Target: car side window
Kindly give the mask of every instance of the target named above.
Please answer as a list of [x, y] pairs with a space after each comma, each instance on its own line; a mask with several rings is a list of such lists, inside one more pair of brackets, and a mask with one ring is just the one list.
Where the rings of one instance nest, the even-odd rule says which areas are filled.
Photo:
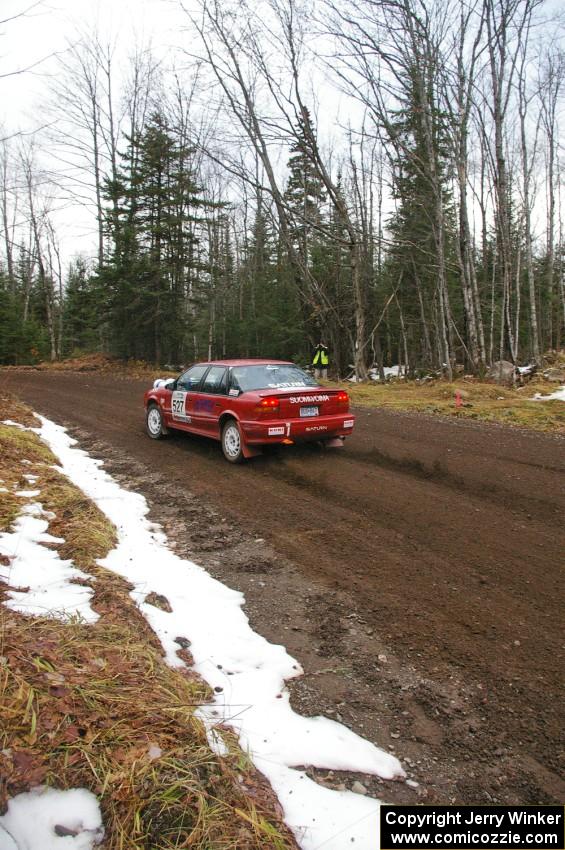
[[197, 390], [204, 375], [207, 369], [207, 365], [195, 365], [182, 374], [177, 381], [177, 389], [186, 391]]
[[229, 388], [234, 390], [241, 391], [240, 378], [240, 374], [238, 370], [233, 367], [230, 371]]
[[226, 379], [227, 371], [226, 367], [215, 366], [210, 367], [202, 386], [201, 392], [213, 394], [225, 394], [227, 385]]

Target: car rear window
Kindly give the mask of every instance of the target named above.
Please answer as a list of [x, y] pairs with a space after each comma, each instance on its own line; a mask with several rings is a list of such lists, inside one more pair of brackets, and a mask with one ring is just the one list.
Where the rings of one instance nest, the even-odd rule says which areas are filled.
[[318, 386], [317, 381], [311, 376], [298, 367], [291, 364], [263, 364], [233, 367], [231, 373], [231, 385], [242, 392], [261, 389], [277, 389]]

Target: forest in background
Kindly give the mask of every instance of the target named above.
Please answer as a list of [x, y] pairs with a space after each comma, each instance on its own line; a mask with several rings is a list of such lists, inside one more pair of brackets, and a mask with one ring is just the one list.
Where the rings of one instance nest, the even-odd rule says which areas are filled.
[[[320, 337], [330, 346], [335, 373], [365, 379], [369, 368], [400, 364], [411, 374], [469, 372], [480, 375], [495, 361], [540, 362], [544, 351], [564, 346], [565, 314], [562, 111], [565, 70], [562, 21], [550, 17], [546, 0], [320, 0], [312, 4], [290, 0], [194, 1], [186, 11], [185, 52], [164, 60], [138, 44], [124, 68], [100, 33], [78, 33], [46, 85], [48, 130], [31, 138], [12, 138], [5, 127], [0, 147], [0, 364], [23, 364], [97, 351], [171, 366], [226, 356], [271, 356], [307, 362]], [[92, 255], [66, 260], [61, 251], [56, 211], [62, 200], [91, 208], [97, 234]]]

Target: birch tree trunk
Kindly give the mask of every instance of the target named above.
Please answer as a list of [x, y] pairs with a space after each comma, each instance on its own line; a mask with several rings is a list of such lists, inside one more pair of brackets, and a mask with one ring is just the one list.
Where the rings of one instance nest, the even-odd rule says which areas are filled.
[[15, 225], [15, 217], [17, 213], [17, 197], [10, 193], [9, 186], [10, 160], [8, 144], [4, 140], [0, 152], [0, 166], [2, 223], [4, 238], [4, 244], [9, 286], [11, 293], [15, 295], [15, 289], [16, 283], [14, 271], [13, 252]]
[[[541, 124], [545, 132], [546, 140], [547, 169], [546, 182], [547, 208], [546, 265], [545, 286], [550, 306], [555, 288], [555, 237], [556, 205], [556, 166], [559, 146], [558, 131], [558, 105], [565, 78], [565, 54], [560, 50], [548, 52], [544, 59], [539, 90]], [[565, 328], [565, 285], [562, 272], [559, 276], [559, 295], [561, 303], [561, 321], [557, 320], [557, 327]], [[557, 332], [553, 340], [550, 332], [548, 343], [550, 347], [558, 347], [561, 341]], [[563, 259], [560, 254], [560, 267]]]
[[[458, 213], [459, 219], [457, 253], [466, 321], [468, 347], [471, 357], [471, 367], [475, 371], [483, 367], [486, 361], [483, 321], [478, 291], [473, 248], [469, 219], [467, 196], [468, 191], [469, 127], [475, 81], [475, 70], [484, 29], [484, 16], [479, 7], [479, 1], [468, 7], [461, 2], [459, 18], [460, 27], [456, 37], [456, 68], [453, 76], [450, 68], [445, 68], [445, 101], [450, 120], [457, 180], [459, 206]], [[465, 51], [471, 25], [478, 12], [478, 19], [469, 58]]]
[[[517, 65], [520, 53], [526, 43], [533, 10], [541, 0], [485, 0], [485, 12], [488, 40], [487, 46], [490, 72], [491, 96], [488, 101], [494, 128], [493, 181], [494, 185], [497, 245], [502, 287], [503, 307], [510, 355], [515, 363], [518, 353], [518, 340], [513, 329], [511, 302], [513, 273], [511, 196], [505, 150], [505, 135], [510, 98], [514, 89]], [[504, 349], [504, 339], [502, 334], [501, 343], [501, 360]]]
[[50, 344], [50, 360], [54, 362], [57, 358], [56, 309], [53, 282], [52, 278], [47, 272], [43, 253], [40, 224], [36, 207], [37, 192], [36, 177], [34, 172], [33, 147], [21, 153], [21, 161], [26, 187], [28, 214], [35, 258], [38, 270], [38, 274], [45, 305], [47, 330]]
[[[534, 274], [532, 246], [531, 208], [532, 204], [530, 192], [532, 165], [536, 155], [536, 146], [529, 156], [526, 126], [526, 118], [528, 102], [525, 89], [525, 54], [523, 54], [518, 86], [519, 98], [519, 107], [520, 143], [522, 175], [523, 209], [525, 252], [525, 262], [528, 286], [530, 325], [531, 353], [533, 360], [537, 365], [541, 364], [537, 310], [537, 294]], [[519, 289], [519, 266], [516, 277]], [[517, 319], [516, 336], [518, 336], [519, 328]]]

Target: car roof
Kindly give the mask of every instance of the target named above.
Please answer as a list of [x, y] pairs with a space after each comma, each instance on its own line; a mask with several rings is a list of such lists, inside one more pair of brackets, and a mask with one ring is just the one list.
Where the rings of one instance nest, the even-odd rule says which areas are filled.
[[231, 367], [238, 366], [269, 365], [296, 365], [289, 361], [270, 359], [249, 358], [247, 359], [224, 359], [209, 361], [200, 361], [194, 365], [215, 365]]

